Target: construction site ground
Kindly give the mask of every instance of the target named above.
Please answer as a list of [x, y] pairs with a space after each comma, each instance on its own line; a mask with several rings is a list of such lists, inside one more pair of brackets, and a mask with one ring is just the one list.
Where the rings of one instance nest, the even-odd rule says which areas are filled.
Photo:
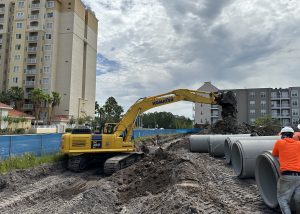
[[0, 213], [104, 213], [112, 213], [131, 214], [142, 213], [146, 214], [165, 213], [280, 213], [278, 209], [270, 209], [263, 203], [254, 179], [240, 180], [235, 176], [232, 169], [224, 164], [224, 160], [211, 157], [207, 154], [193, 153], [189, 152], [187, 136], [177, 136], [158, 140], [154, 138], [137, 142], [138, 148], [150, 152], [139, 162], [110, 176], [105, 176], [101, 169], [101, 163], [94, 163], [85, 172], [77, 173], [66, 170], [63, 163], [43, 165], [29, 170], [18, 170], [0, 176]]

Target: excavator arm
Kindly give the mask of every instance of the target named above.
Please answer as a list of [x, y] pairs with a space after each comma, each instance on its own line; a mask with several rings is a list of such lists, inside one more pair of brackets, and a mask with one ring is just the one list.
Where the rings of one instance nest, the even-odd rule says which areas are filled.
[[142, 113], [150, 109], [164, 105], [165, 105], [180, 101], [189, 101], [197, 103], [212, 104], [217, 104], [218, 95], [214, 93], [184, 89], [179, 89], [173, 91], [155, 96], [147, 97], [139, 99], [135, 104], [133, 104], [122, 118], [120, 122], [116, 125], [114, 134], [117, 136], [123, 135], [124, 142], [127, 142], [131, 140], [132, 131], [133, 131], [137, 117]]

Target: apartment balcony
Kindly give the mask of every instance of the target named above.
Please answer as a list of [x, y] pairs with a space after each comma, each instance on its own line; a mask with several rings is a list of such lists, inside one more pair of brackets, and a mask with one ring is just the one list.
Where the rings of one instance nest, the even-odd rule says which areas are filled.
[[49, 8], [54, 8], [55, 2], [53, 1], [47, 1], [46, 7]]
[[0, 8], [0, 13], [4, 13], [5, 12], [5, 8]]
[[25, 74], [34, 75], [38, 72], [37, 71], [36, 69], [26, 69], [25, 72]]
[[214, 118], [218, 118], [219, 116], [219, 114], [212, 114], [211, 117]]
[[32, 31], [36, 31], [41, 30], [41, 26], [37, 25], [32, 25], [34, 26], [30, 26], [29, 25], [28, 30]]
[[27, 50], [27, 52], [37, 52], [37, 47], [29, 47]]
[[37, 42], [38, 40], [38, 36], [29, 36], [28, 39], [28, 41], [33, 42]]
[[38, 3], [34, 4], [32, 4], [31, 7], [32, 10], [40, 9], [40, 4]]
[[25, 86], [28, 87], [34, 87], [35, 83], [35, 81], [25, 81]]
[[292, 116], [289, 114], [272, 114], [272, 118], [289, 118]]
[[281, 107], [284, 108], [290, 108], [290, 105], [288, 104], [282, 104]]
[[271, 96], [271, 100], [279, 100], [286, 99], [290, 99], [290, 97], [288, 96], [282, 96], [276, 95], [278, 96]]
[[0, 39], [0, 44], [4, 43], [3, 42], [3, 39]]
[[25, 61], [30, 64], [34, 64], [37, 63], [37, 59], [35, 58], [29, 58]]
[[33, 110], [33, 104], [23, 104], [23, 110]]
[[30, 15], [29, 19], [30, 17], [30, 20], [38, 20], [39, 19], [39, 15], [38, 14], [36, 15]]
[[211, 109], [219, 109], [219, 106], [217, 105], [211, 105]]

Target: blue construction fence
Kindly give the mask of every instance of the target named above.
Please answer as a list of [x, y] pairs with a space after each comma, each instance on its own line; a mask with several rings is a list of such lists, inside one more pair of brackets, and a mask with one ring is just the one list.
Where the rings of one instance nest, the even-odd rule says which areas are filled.
[[172, 134], [183, 134], [196, 133], [200, 131], [200, 129], [196, 128], [192, 128], [194, 129], [135, 129], [133, 132], [133, 139], [135, 139], [139, 137], [142, 137], [154, 135]]
[[0, 136], [0, 159], [5, 159], [12, 156], [18, 156], [27, 153], [31, 153], [37, 156], [39, 156], [45, 154], [55, 153], [59, 151], [60, 147], [61, 137], [62, 134], [58, 134], [54, 133], [56, 134], [43, 134], [21, 135], [10, 135]]
[[[45, 154], [57, 153], [60, 149], [61, 138], [62, 134], [43, 134], [21, 135], [10, 135], [0, 136], [0, 159], [5, 159], [9, 157], [22, 155], [26, 153], [31, 153], [38, 156]], [[133, 138], [143, 137], [148, 136], [154, 135], [173, 134], [178, 134], [195, 133], [200, 131], [200, 129], [135, 129], [133, 132]]]

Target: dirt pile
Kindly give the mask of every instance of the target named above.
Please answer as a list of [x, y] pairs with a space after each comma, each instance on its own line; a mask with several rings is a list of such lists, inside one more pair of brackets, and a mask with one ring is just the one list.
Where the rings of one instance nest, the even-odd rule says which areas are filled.
[[238, 180], [231, 169], [225, 166], [222, 159], [215, 159], [206, 154], [192, 153], [188, 151], [189, 146], [186, 138], [177, 139], [173, 138], [159, 146], [148, 146], [150, 151], [141, 161], [108, 177], [100, 173], [98, 169], [93, 168], [81, 173], [76, 173], [65, 171], [59, 166], [49, 166], [45, 174], [41, 168], [13, 172], [8, 175], [2, 175], [1, 179], [7, 183], [0, 193], [0, 213], [114, 213], [129, 214], [142, 213], [146, 214], [173, 213], [279, 213], [279, 210], [271, 210], [265, 206], [260, 197], [254, 180]]

